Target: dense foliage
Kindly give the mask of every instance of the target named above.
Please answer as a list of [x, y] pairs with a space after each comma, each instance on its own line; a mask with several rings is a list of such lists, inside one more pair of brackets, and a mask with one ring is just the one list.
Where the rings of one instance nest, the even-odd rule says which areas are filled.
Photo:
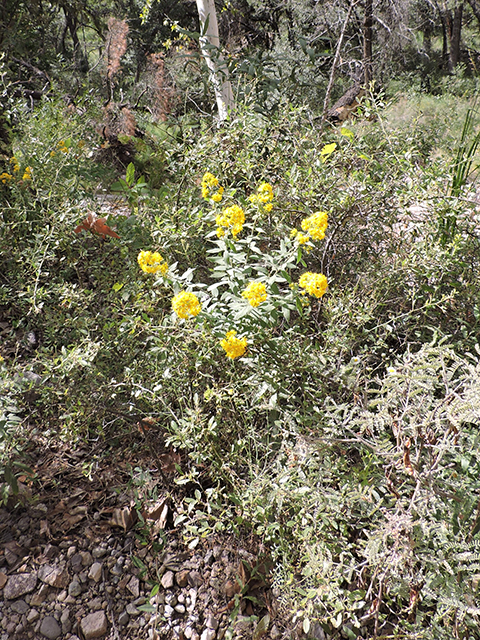
[[[4, 39], [0, 240], [0, 463], [3, 501], [18, 490], [17, 477], [29, 463], [22, 453], [27, 435], [41, 431], [70, 442], [103, 438], [105, 456], [146, 417], [152, 434], [181, 455], [168, 491], [182, 490], [175, 523], [192, 549], [201, 537], [224, 532], [260, 538], [272, 560], [271, 582], [286, 625], [285, 637], [320, 637], [320, 626], [329, 637], [478, 638], [479, 531], [480, 308], [478, 206], [474, 169], [478, 137], [474, 70], [461, 66], [446, 80], [440, 67], [428, 77], [442, 95], [419, 95], [397, 80], [382, 91], [367, 91], [354, 120], [336, 128], [327, 123], [320, 132], [318, 98], [325, 91], [336, 31], [320, 32], [320, 8], [296, 1], [278, 7], [256, 1], [229, 3], [220, 21], [228, 44], [250, 38], [232, 68], [237, 87], [237, 109], [220, 128], [210, 116], [211, 94], [197, 52], [196, 17], [189, 4], [153, 3], [143, 26], [140, 3], [108, 2], [100, 9], [74, 3], [12, 4], [10, 17], [22, 38]], [[433, 51], [442, 16], [426, 15], [423, 3], [405, 3], [404, 21], [421, 17]], [[418, 52], [410, 41], [402, 69], [420, 87]], [[359, 12], [349, 29], [350, 62], [358, 61], [362, 18]], [[36, 32], [41, 46], [19, 52]], [[396, 4], [375, 7], [385, 18]], [[398, 48], [389, 62], [400, 66]], [[343, 4], [331, 4], [343, 16]]]

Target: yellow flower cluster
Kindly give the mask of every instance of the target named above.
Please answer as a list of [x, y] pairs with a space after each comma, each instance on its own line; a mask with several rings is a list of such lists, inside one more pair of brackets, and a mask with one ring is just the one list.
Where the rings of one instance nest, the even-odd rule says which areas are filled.
[[29, 166], [27, 166], [22, 177], [23, 180], [31, 180], [32, 178], [32, 168]]
[[299, 282], [299, 286], [305, 290], [302, 294], [308, 293], [318, 298], [322, 297], [325, 293], [328, 285], [326, 277], [322, 274], [314, 273], [310, 272], [306, 272], [300, 277]]
[[240, 357], [245, 353], [247, 345], [247, 338], [236, 338], [236, 330], [232, 330], [226, 333], [226, 338], [220, 341], [220, 344], [226, 352], [227, 358], [234, 359]]
[[230, 229], [233, 237], [236, 241], [238, 234], [242, 231], [243, 225], [245, 222], [245, 215], [243, 209], [237, 205], [233, 205], [224, 209], [222, 214], [216, 215], [217, 235], [220, 238], [225, 235], [225, 229]]
[[260, 205], [264, 212], [268, 213], [272, 211], [273, 207], [272, 200], [273, 202], [273, 189], [269, 183], [264, 182], [260, 184], [257, 190], [256, 194], [252, 194], [249, 198], [249, 202]]
[[11, 157], [10, 162], [13, 166], [13, 172], [16, 173], [20, 171], [20, 165], [16, 157], [14, 156]]
[[9, 174], [10, 173], [2, 172], [4, 173], [0, 174], [0, 180], [3, 184], [7, 184], [13, 179], [13, 175]]
[[69, 148], [64, 140], [60, 140], [57, 145], [59, 149], [62, 153], [68, 154], [69, 150]]
[[201, 185], [202, 189], [202, 197], [205, 199], [210, 199], [217, 203], [221, 201], [223, 196], [224, 188], [219, 185], [219, 181], [212, 173], [206, 172], [203, 177]]
[[265, 284], [260, 282], [250, 282], [246, 289], [241, 293], [242, 297], [246, 298], [252, 307], [257, 307], [263, 302], [267, 299], [267, 295], [266, 288]]
[[309, 217], [302, 220], [301, 224], [302, 230], [306, 232], [313, 240], [323, 240], [325, 236], [325, 232], [328, 225], [328, 213], [320, 211], [315, 213]]
[[160, 271], [162, 275], [165, 276], [168, 270], [168, 264], [161, 255], [157, 252], [144, 251], [140, 251], [137, 257], [137, 260], [141, 268], [144, 272], [154, 274]]
[[182, 291], [173, 297], [172, 302], [172, 307], [175, 312], [180, 318], [185, 319], [191, 316], [194, 317], [200, 313], [201, 309], [201, 305], [196, 295], [190, 292]]

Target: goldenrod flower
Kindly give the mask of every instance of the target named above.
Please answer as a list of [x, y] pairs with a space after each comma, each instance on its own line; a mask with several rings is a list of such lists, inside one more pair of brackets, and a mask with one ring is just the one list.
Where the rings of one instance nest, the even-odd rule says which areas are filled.
[[301, 245], [305, 244], [306, 243], [310, 240], [310, 236], [308, 235], [306, 235], [300, 232], [297, 232], [295, 235], [296, 241]]
[[[233, 205], [224, 209], [223, 213], [216, 216], [216, 223], [218, 228], [229, 229], [231, 232], [234, 239], [237, 239], [237, 235], [241, 232], [245, 221], [245, 215], [243, 209], [237, 205]], [[217, 228], [217, 235], [219, 234], [219, 230]]]
[[273, 190], [270, 184], [265, 182], [261, 184], [257, 189], [257, 193], [258, 199], [263, 205], [273, 200]]
[[247, 338], [236, 338], [236, 330], [232, 330], [226, 333], [226, 338], [220, 341], [220, 344], [226, 352], [227, 358], [234, 359], [240, 357], [245, 353], [247, 345]]
[[13, 171], [15, 172], [19, 172], [20, 170], [20, 166], [18, 161], [16, 157], [14, 156], [12, 156], [11, 160], [10, 158], [10, 163], [13, 164]]
[[31, 180], [32, 178], [31, 171], [32, 173], [32, 168], [28, 166], [27, 166], [24, 173], [22, 177], [23, 180]]
[[267, 299], [267, 295], [266, 288], [265, 284], [261, 282], [250, 282], [246, 289], [241, 293], [242, 297], [246, 298], [249, 302], [252, 307], [257, 307], [263, 302]]
[[13, 178], [14, 177], [10, 174], [5, 172], [1, 174], [0, 175], [0, 181], [4, 184], [6, 184], [10, 182]]
[[201, 310], [201, 305], [196, 295], [190, 292], [183, 291], [172, 298], [172, 307], [175, 312], [180, 318], [185, 319], [191, 316], [193, 317], [198, 315]]
[[272, 199], [273, 201], [273, 189], [269, 183], [264, 182], [260, 184], [258, 188], [256, 193], [249, 196], [248, 200], [254, 204], [257, 204], [263, 212], [271, 212], [273, 208]]
[[307, 232], [313, 240], [320, 240], [324, 239], [326, 229], [328, 225], [328, 213], [320, 211], [315, 213], [309, 217], [302, 220], [301, 225], [303, 231]]
[[327, 278], [322, 274], [314, 273], [310, 272], [306, 272], [300, 277], [299, 282], [300, 287], [306, 290], [306, 292], [318, 298], [322, 297], [326, 291], [328, 283], [327, 282]]
[[206, 172], [203, 177], [201, 183], [202, 193], [202, 197], [205, 199], [211, 198], [213, 201], [218, 203], [222, 200], [224, 189], [223, 187], [219, 186], [219, 181], [211, 172]]
[[166, 274], [168, 270], [168, 264], [158, 252], [142, 251], [137, 255], [137, 260], [141, 268], [144, 272], [154, 274], [160, 271], [162, 275]]

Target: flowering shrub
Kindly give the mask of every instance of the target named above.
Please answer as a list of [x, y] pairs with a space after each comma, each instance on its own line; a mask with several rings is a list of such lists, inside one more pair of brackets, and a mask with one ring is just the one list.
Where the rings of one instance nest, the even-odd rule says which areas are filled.
[[160, 271], [162, 275], [166, 275], [168, 268], [168, 264], [161, 255], [157, 252], [141, 251], [138, 255], [137, 259], [140, 267], [144, 272], [154, 274]]
[[[172, 301], [173, 312], [181, 319], [196, 317], [202, 311], [202, 323], [215, 333], [222, 331], [227, 336], [219, 341], [228, 358], [233, 360], [246, 354], [247, 337], [237, 338], [237, 330], [229, 327], [242, 325], [242, 332], [258, 344], [267, 339], [271, 328], [282, 318], [288, 321], [293, 311], [303, 315], [309, 311], [309, 302], [301, 295], [307, 293], [319, 299], [327, 290], [327, 278], [322, 274], [307, 272], [301, 276], [298, 285], [294, 284], [289, 272], [301, 265], [305, 266], [300, 245], [307, 241], [312, 249], [312, 241], [323, 239], [328, 221], [327, 212], [318, 212], [302, 220], [302, 229], [307, 232], [303, 243], [303, 233], [297, 232], [296, 239], [286, 238], [269, 253], [260, 250], [256, 244], [263, 231], [257, 224], [260, 219], [258, 213], [262, 214], [273, 199], [273, 188], [265, 182], [260, 184], [255, 194], [247, 199], [251, 206], [246, 212], [237, 204], [231, 204], [218, 213], [214, 210], [210, 215], [210, 220], [216, 223], [217, 229], [208, 233], [207, 238], [214, 245], [208, 251], [212, 267], [210, 275], [213, 282], [209, 285], [192, 283], [193, 269], [189, 270], [182, 275], [178, 274], [174, 264], [170, 269], [163, 257], [157, 252], [141, 251], [138, 256], [138, 264], [147, 273], [161, 273], [176, 293]], [[212, 189], [219, 193], [219, 181], [212, 173], [205, 173], [202, 180], [202, 197], [210, 201], [214, 208], [217, 203], [212, 196]], [[202, 302], [190, 289], [199, 288]], [[238, 235], [244, 228], [246, 232], [244, 239], [238, 239]], [[225, 194], [223, 188], [221, 194], [231, 199], [234, 193]], [[248, 300], [248, 305], [241, 301]]]

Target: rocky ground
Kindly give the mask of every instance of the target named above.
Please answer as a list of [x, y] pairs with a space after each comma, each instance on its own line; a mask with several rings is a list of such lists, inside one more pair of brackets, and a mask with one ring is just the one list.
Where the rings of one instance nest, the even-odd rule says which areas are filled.
[[[178, 507], [174, 494], [163, 491], [160, 479], [152, 472], [156, 488], [143, 503], [128, 483], [132, 468], [125, 451], [117, 458], [101, 456], [85, 447], [73, 450], [61, 444], [53, 451], [46, 440], [35, 443], [34, 480], [22, 478], [20, 498], [0, 510], [0, 640], [73, 640], [97, 638], [116, 640], [185, 639], [202, 640], [291, 637], [280, 621], [270, 588], [268, 563], [257, 541], [218, 537], [202, 539], [195, 546], [183, 537], [182, 530], [173, 526]], [[153, 460], [143, 459], [142, 463], [154, 469]]]

